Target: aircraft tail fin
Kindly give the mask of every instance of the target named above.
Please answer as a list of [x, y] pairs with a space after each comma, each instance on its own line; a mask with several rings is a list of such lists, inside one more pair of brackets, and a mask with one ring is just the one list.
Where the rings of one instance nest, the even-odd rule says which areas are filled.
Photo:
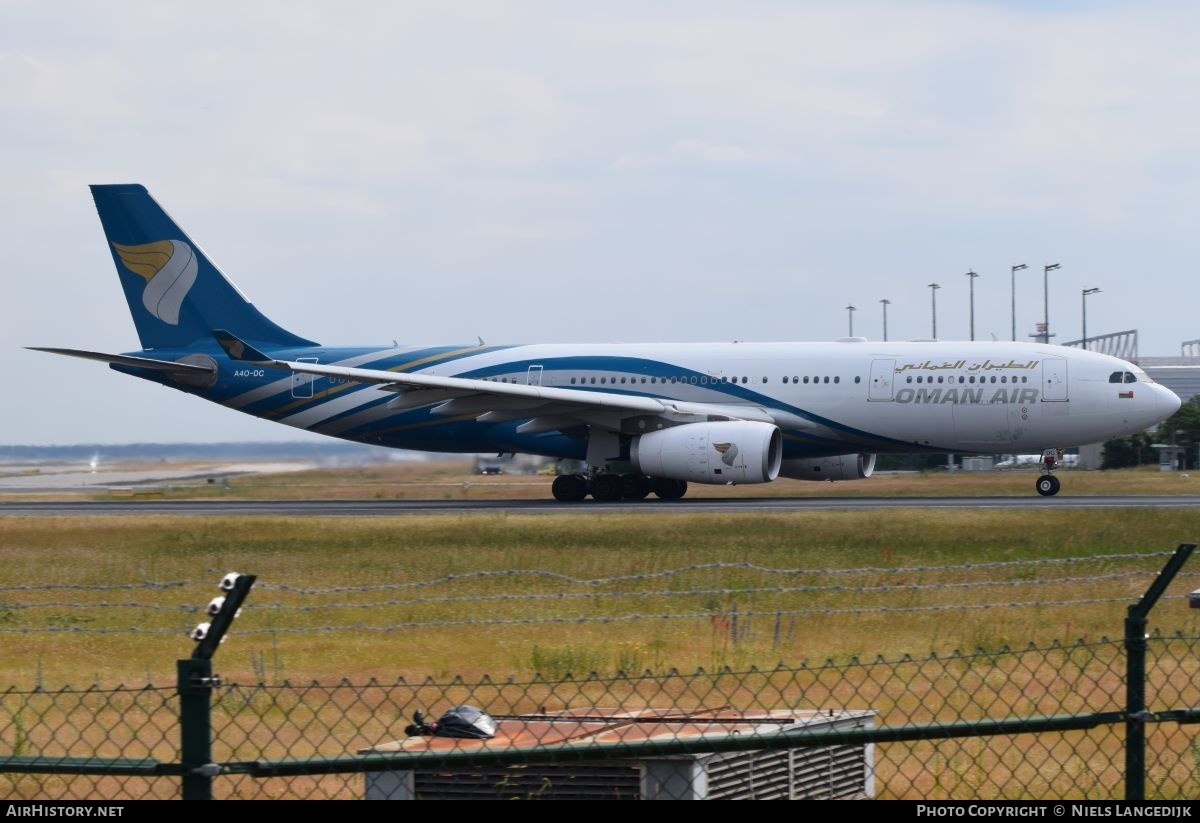
[[316, 344], [286, 331], [259, 312], [203, 253], [140, 184], [91, 185], [93, 197], [143, 349], [182, 348], [210, 337], [210, 329], [227, 329], [242, 338], [277, 346], [307, 346]]

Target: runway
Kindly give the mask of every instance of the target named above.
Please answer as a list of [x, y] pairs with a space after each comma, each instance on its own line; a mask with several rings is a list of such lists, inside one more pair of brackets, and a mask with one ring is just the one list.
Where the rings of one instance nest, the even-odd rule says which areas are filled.
[[609, 503], [561, 503], [551, 500], [496, 500], [474, 501], [428, 500], [363, 500], [167, 501], [161, 500], [34, 502], [0, 502], [0, 516], [147, 516], [152, 515], [218, 517], [260, 516], [289, 517], [388, 517], [437, 514], [456, 515], [500, 512], [531, 515], [578, 514], [750, 513], [804, 511], [845, 511], [895, 508], [1069, 510], [1129, 508], [1200, 508], [1200, 495], [1163, 496], [962, 497], [766, 498], [697, 498], [666, 502], [652, 500]]

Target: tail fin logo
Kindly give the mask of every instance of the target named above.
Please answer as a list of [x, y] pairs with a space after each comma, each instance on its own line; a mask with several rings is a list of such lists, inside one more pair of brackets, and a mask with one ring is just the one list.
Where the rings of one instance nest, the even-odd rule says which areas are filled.
[[170, 325], [178, 325], [181, 306], [197, 277], [198, 263], [193, 249], [186, 243], [176, 240], [164, 240], [138, 245], [112, 244], [128, 270], [148, 281], [141, 297], [145, 308], [157, 318]]

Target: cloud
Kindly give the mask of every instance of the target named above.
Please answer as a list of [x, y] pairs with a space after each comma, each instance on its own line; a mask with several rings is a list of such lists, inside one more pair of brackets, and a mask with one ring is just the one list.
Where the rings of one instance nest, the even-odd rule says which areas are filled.
[[[1082, 286], [1105, 288], [1089, 306], [1089, 330], [1143, 328], [1143, 352], [1167, 353], [1196, 334], [1190, 301], [1147, 297], [1191, 294], [1197, 205], [1200, 61], [1192, 42], [1200, 11], [1187, 4], [827, 3], [608, 3], [585, 7], [541, 1], [455, 6], [423, 2], [335, 7], [320, 3], [15, 3], [0, 8], [0, 125], [5, 135], [0, 232], [9, 251], [0, 344], [122, 349], [135, 340], [85, 187], [92, 182], [144, 182], [273, 318], [327, 341], [498, 339], [832, 338], [845, 333], [845, 306], [890, 298], [892, 337], [928, 334], [928, 281], [944, 280], [938, 329], [963, 336], [967, 268], [978, 270], [977, 328], [1008, 331], [1009, 264], [1063, 261], [1050, 287], [1055, 323], [1072, 316]], [[18, 439], [137, 437], [127, 418], [5, 404], [0, 425]], [[20, 359], [12, 379], [42, 397], [69, 385], [88, 397], [108, 394], [113, 376], [88, 364], [57, 364], [32, 356]], [[1041, 314], [1041, 286], [1030, 276], [1017, 287], [1020, 334]], [[240, 419], [218, 409], [207, 431], [220, 440]], [[53, 249], [59, 294], [45, 288], [46, 249]], [[714, 293], [726, 308], [719, 323], [710, 316]], [[875, 333], [864, 309], [854, 325]], [[152, 386], [137, 402], [159, 402]]]

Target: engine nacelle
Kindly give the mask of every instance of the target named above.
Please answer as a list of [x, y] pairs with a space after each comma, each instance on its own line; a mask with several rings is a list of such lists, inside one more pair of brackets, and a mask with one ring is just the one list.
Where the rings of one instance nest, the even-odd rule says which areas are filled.
[[820, 458], [792, 459], [784, 461], [780, 472], [782, 476], [793, 479], [818, 481], [823, 480], [854, 480], [869, 478], [874, 470], [877, 455], [872, 454], [851, 454]]
[[686, 424], [644, 434], [633, 440], [630, 451], [631, 462], [637, 471], [653, 477], [709, 484], [764, 483], [776, 479], [780, 470], [782, 455], [782, 436], [779, 428], [770, 423], [751, 421], [722, 421]]

